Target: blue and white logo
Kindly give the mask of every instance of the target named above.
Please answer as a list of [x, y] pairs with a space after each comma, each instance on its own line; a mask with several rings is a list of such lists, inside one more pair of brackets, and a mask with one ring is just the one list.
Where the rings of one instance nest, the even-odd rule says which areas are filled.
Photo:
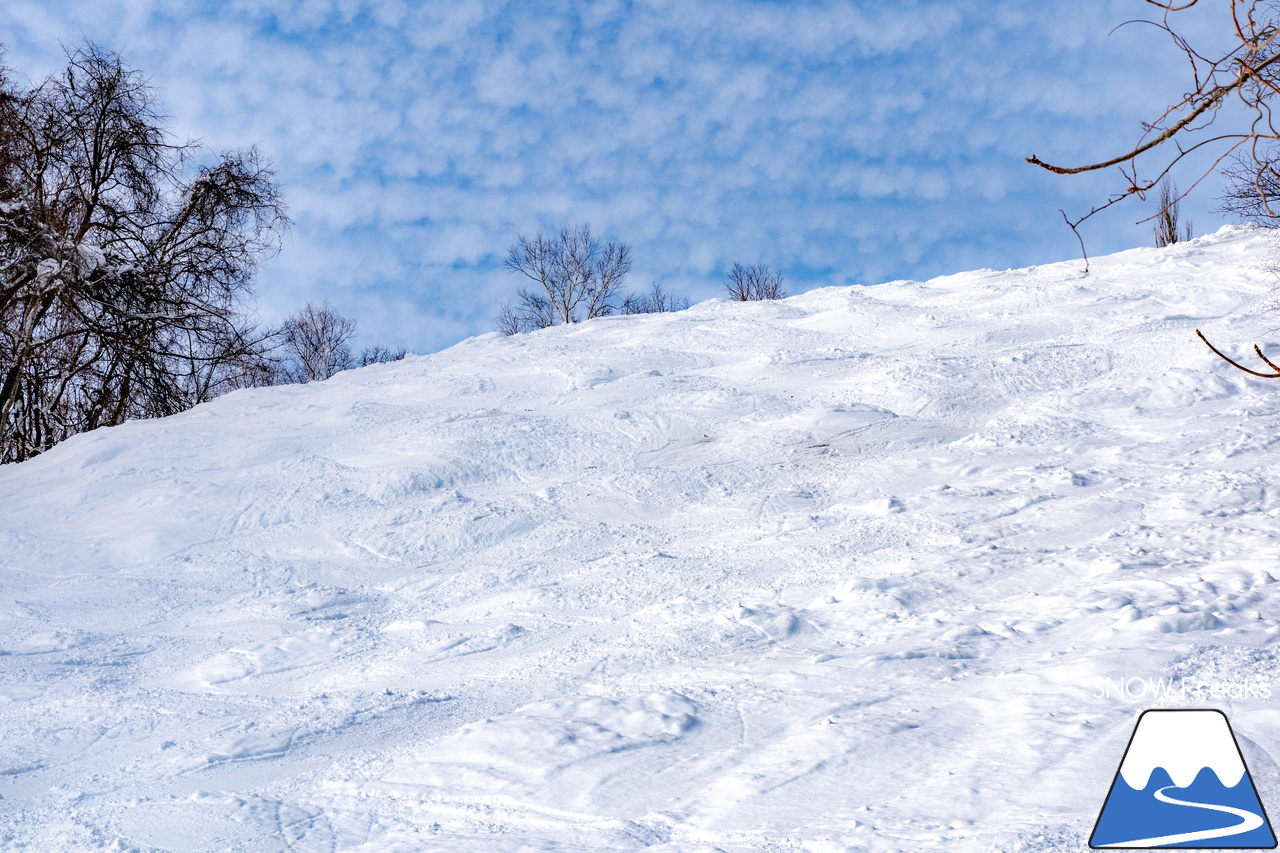
[[1142, 712], [1090, 839], [1090, 848], [1163, 848], [1270, 849], [1278, 844], [1225, 714], [1215, 710], [1150, 710]]

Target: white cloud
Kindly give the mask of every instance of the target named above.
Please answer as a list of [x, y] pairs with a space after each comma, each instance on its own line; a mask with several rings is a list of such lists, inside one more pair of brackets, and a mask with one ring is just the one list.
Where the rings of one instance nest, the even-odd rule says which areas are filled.
[[[972, 263], [1002, 267], [1068, 257], [1077, 249], [1056, 208], [1087, 203], [1110, 186], [1105, 179], [1054, 179], [1021, 162], [1030, 153], [1077, 162], [1112, 150], [1135, 137], [1137, 121], [1181, 87], [1177, 59], [1144, 34], [1104, 35], [1132, 12], [1131, 3], [1113, 0], [1087, 7], [965, 0], [872, 5], [855, 2], [737, 2], [702, 0], [571, 3], [238, 0], [234, 3], [8, 0], [0, 10], [0, 30], [9, 34], [11, 64], [39, 75], [58, 68], [62, 42], [86, 37], [120, 51], [161, 86], [176, 129], [218, 148], [258, 143], [276, 162], [297, 226], [291, 242], [263, 275], [263, 303], [280, 312], [304, 298], [331, 298], [361, 319], [367, 336], [429, 349], [488, 328], [498, 298], [512, 287], [497, 263], [518, 231], [589, 218], [599, 230], [632, 243], [640, 271], [690, 288], [695, 299], [716, 294], [718, 269], [733, 259], [762, 260], [787, 269], [795, 287], [829, 283], [805, 270], [835, 270], [840, 281], [938, 274]], [[1121, 248], [1145, 237], [1122, 215], [1091, 249]]]

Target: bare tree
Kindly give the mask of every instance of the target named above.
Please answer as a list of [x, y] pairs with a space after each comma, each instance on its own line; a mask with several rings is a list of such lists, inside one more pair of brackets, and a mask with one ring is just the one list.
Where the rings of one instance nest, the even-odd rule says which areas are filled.
[[[1214, 158], [1211, 166], [1196, 178], [1188, 192], [1213, 171], [1220, 167], [1228, 185], [1222, 208], [1254, 224], [1273, 226], [1280, 224], [1277, 200], [1280, 196], [1280, 132], [1273, 110], [1273, 97], [1280, 93], [1280, 5], [1272, 0], [1230, 0], [1230, 22], [1222, 29], [1227, 49], [1206, 53], [1173, 25], [1178, 14], [1199, 5], [1200, 0], [1173, 2], [1145, 1], [1161, 11], [1158, 19], [1135, 22], [1153, 26], [1166, 33], [1188, 62], [1190, 77], [1185, 93], [1153, 120], [1142, 123], [1143, 131], [1134, 145], [1118, 155], [1078, 167], [1059, 167], [1030, 156], [1026, 161], [1064, 176], [1115, 167], [1122, 173], [1123, 189], [1075, 219], [1062, 215], [1079, 240], [1088, 272], [1088, 258], [1078, 227], [1083, 221], [1133, 195], [1142, 197], [1193, 152], [1206, 151]], [[1220, 356], [1253, 375], [1280, 378], [1280, 370], [1268, 375], [1244, 368], [1213, 347], [1198, 331], [1202, 340]], [[1158, 217], [1167, 216], [1170, 206], [1186, 196], [1175, 192], [1162, 201]], [[1210, 135], [1207, 129], [1225, 114], [1234, 124]], [[1230, 101], [1242, 108], [1239, 112], [1221, 109]]]
[[540, 326], [530, 327], [525, 321], [522, 313], [513, 308], [510, 303], [503, 303], [496, 319], [497, 330], [504, 335], [509, 336], [532, 330], [534, 328], [540, 328]]
[[782, 274], [772, 271], [766, 264], [755, 264], [746, 266], [735, 262], [726, 275], [725, 287], [731, 300], [744, 301], [755, 301], [785, 298], [788, 294], [783, 284]]
[[322, 381], [355, 365], [349, 344], [356, 334], [356, 322], [338, 313], [328, 301], [318, 306], [310, 302], [285, 322], [282, 329], [282, 346], [287, 358], [285, 377], [292, 382]]
[[1192, 224], [1189, 219], [1184, 225], [1180, 221], [1180, 202], [1176, 185], [1167, 175], [1159, 187], [1159, 203], [1160, 207], [1153, 230], [1157, 247], [1165, 247], [1181, 241], [1186, 241], [1192, 238]]
[[356, 356], [351, 346], [357, 335], [357, 322], [339, 313], [331, 303], [326, 301], [319, 305], [310, 302], [286, 320], [275, 336], [278, 342], [278, 349], [273, 352], [278, 362], [270, 384], [302, 383], [325, 380], [344, 370], [400, 360], [409, 353], [406, 348], [391, 348], [380, 345], [365, 348]]
[[405, 358], [408, 354], [408, 350], [402, 347], [398, 348], [391, 348], [380, 345], [364, 348], [356, 361], [356, 366], [363, 367], [374, 364], [394, 362]]
[[630, 295], [625, 298], [622, 305], [622, 314], [637, 314], [670, 312], [683, 310], [688, 308], [690, 304], [688, 297], [678, 297], [668, 292], [658, 282], [654, 282], [647, 293]]
[[1260, 169], [1247, 157], [1233, 157], [1220, 169], [1226, 180], [1225, 192], [1221, 200], [1221, 211], [1237, 216], [1242, 221], [1268, 228], [1280, 228], [1280, 210], [1273, 207], [1275, 199], [1280, 199], [1280, 172], [1276, 171], [1280, 163], [1268, 165]]
[[[1166, 33], [1189, 62], [1190, 90], [1153, 120], [1142, 123], [1143, 131], [1134, 147], [1113, 157], [1078, 167], [1053, 166], [1033, 155], [1026, 161], [1058, 174], [1068, 175], [1115, 167], [1122, 173], [1123, 189], [1075, 220], [1063, 215], [1074, 231], [1088, 218], [1134, 194], [1141, 197], [1164, 179], [1184, 158], [1204, 148], [1216, 155], [1212, 166], [1195, 180], [1191, 188], [1221, 165], [1229, 183], [1228, 197], [1239, 196], [1239, 201], [1226, 207], [1251, 221], [1271, 217], [1275, 191], [1280, 184], [1275, 171], [1280, 164], [1280, 130], [1275, 125], [1270, 100], [1280, 92], [1280, 51], [1276, 40], [1280, 33], [1280, 6], [1269, 0], [1233, 0], [1230, 4], [1231, 22], [1224, 33], [1231, 43], [1227, 51], [1206, 55], [1173, 26], [1176, 14], [1198, 5], [1200, 0], [1171, 3], [1146, 0], [1149, 5], [1162, 10], [1159, 19], [1130, 22], [1151, 25]], [[1222, 133], [1192, 141], [1191, 135], [1209, 127], [1216, 121], [1229, 99], [1244, 107], [1244, 121]], [[1142, 178], [1140, 168], [1145, 164], [1151, 177]], [[1187, 194], [1172, 193], [1170, 201], [1178, 201]]]
[[507, 336], [527, 332], [556, 325], [558, 321], [557, 314], [550, 300], [543, 294], [521, 287], [518, 292], [518, 302], [516, 308], [507, 302], [501, 307], [497, 320], [498, 330]]
[[115, 54], [88, 43], [69, 52], [66, 70], [26, 89], [17, 85], [8, 69], [0, 66], [0, 462], [24, 460], [74, 433], [132, 418], [171, 414], [237, 386], [259, 383], [265, 375], [267, 342], [242, 309], [258, 265], [278, 247], [278, 237], [288, 223], [272, 169], [255, 149], [224, 152], [210, 165], [197, 165], [198, 145], [170, 141], [152, 88]]
[[572, 228], [565, 226], [551, 236], [541, 232], [533, 238], [519, 237], [508, 253], [505, 264], [510, 272], [520, 274], [534, 283], [533, 287], [519, 289], [516, 306], [504, 305], [498, 319], [499, 330], [509, 334], [610, 315], [618, 310], [622, 284], [632, 265], [630, 248], [626, 243], [606, 242], [593, 234], [588, 223]]

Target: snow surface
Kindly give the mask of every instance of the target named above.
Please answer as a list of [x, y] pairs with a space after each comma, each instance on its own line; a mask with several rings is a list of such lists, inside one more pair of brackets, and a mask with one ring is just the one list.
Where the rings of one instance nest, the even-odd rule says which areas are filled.
[[[902, 851], [1083, 850], [1139, 712], [1147, 707], [1218, 707], [1228, 713], [1264, 803], [1279, 811], [1280, 708], [1254, 688], [1276, 682], [1280, 623], [1280, 385], [1249, 378], [1214, 357], [1192, 334], [1196, 327], [1240, 357], [1269, 329], [1265, 236], [1230, 228], [1195, 241], [1097, 259], [1003, 272], [977, 271], [928, 281], [822, 289], [775, 303], [708, 302], [675, 314], [611, 318], [509, 338], [481, 335], [438, 354], [344, 373], [325, 383], [238, 392], [174, 417], [94, 431], [0, 474], [0, 848], [7, 850], [272, 851]], [[1230, 686], [1221, 696], [1134, 697], [1103, 689], [1148, 679]]]

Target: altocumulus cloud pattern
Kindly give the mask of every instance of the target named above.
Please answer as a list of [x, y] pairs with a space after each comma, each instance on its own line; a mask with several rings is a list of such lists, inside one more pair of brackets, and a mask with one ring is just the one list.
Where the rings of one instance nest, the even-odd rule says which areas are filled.
[[[1178, 56], [1151, 31], [1113, 27], [1137, 13], [1127, 0], [1088, 4], [930, 0], [904, 3], [639, 0], [632, 2], [495, 2], [106, 0], [96, 3], [6, 0], [0, 14], [10, 64], [36, 77], [60, 68], [63, 45], [87, 38], [120, 52], [161, 87], [176, 132], [219, 148], [259, 143], [276, 161], [296, 225], [292, 240], [262, 276], [263, 313], [278, 316], [308, 298], [330, 298], [375, 339], [428, 350], [492, 328], [494, 309], [514, 288], [499, 261], [516, 234], [567, 221], [591, 221], [597, 230], [634, 245], [637, 288], [656, 280], [697, 300], [717, 295], [722, 269], [735, 260], [768, 262], [783, 270], [794, 293], [816, 286], [926, 277], [981, 266], [1003, 267], [1069, 258], [1079, 251], [1056, 209], [1084, 210], [1110, 187], [1109, 178], [1056, 179], [1021, 162], [1028, 153], [1079, 163], [1128, 143], [1182, 70]], [[1146, 244], [1150, 234], [1137, 205], [1089, 234], [1094, 253]], [[1193, 205], [1190, 211], [1208, 231], [1218, 222]], [[1212, 186], [1198, 197], [1212, 207]]]

